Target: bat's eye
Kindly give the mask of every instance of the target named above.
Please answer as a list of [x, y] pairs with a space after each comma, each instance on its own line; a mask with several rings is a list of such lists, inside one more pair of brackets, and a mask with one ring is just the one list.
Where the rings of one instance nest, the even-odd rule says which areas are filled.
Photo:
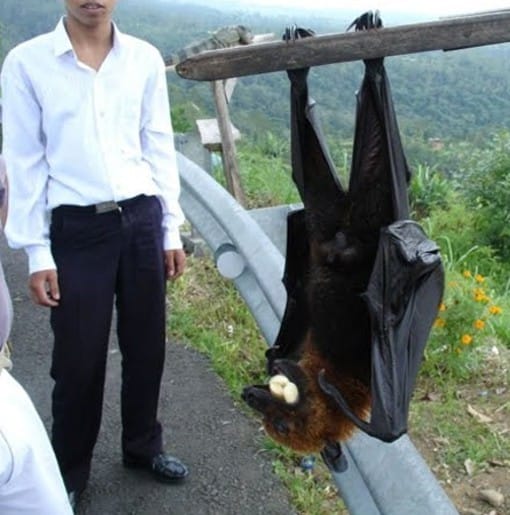
[[290, 432], [289, 431], [287, 424], [284, 420], [280, 419], [276, 419], [273, 423], [273, 424], [274, 429], [280, 434], [282, 435], [286, 435]]

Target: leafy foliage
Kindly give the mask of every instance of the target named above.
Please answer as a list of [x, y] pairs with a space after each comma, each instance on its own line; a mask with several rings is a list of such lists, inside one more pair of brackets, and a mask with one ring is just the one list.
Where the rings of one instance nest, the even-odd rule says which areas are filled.
[[475, 270], [480, 274], [500, 276], [502, 264], [495, 254], [495, 250], [491, 247], [480, 242], [483, 238], [479, 231], [473, 212], [459, 194], [451, 191], [449, 195], [449, 203], [445, 206], [437, 207], [431, 211], [430, 215], [421, 221], [428, 233], [440, 246], [445, 267], [450, 271], [460, 267]]
[[[494, 133], [507, 126], [507, 114], [510, 110], [510, 98], [507, 91], [510, 70], [502, 64], [510, 53], [508, 44], [446, 53], [435, 52], [388, 58], [386, 63], [391, 82], [398, 116], [410, 161], [433, 167], [438, 164], [438, 154], [430, 150], [429, 138], [439, 138], [445, 142], [467, 139], [476, 144], [484, 141], [489, 133]], [[273, 33], [278, 39], [286, 26], [294, 23], [313, 28], [318, 34], [343, 32], [352, 19], [352, 11], [328, 17], [293, 10], [292, 19], [282, 14], [264, 14], [251, 10], [223, 10], [204, 5], [158, 0], [124, 0], [118, 3], [115, 17], [121, 29], [152, 42], [165, 56], [185, 46], [208, 37], [209, 33], [225, 25], [242, 24], [249, 26], [256, 33]], [[241, 131], [251, 137], [267, 131], [283, 136], [288, 133], [288, 82], [284, 72], [240, 78], [231, 105], [231, 118]], [[362, 63], [356, 62], [317, 67], [310, 71], [310, 86], [312, 95], [316, 100], [325, 131], [331, 141], [339, 144], [352, 138], [356, 94], [363, 72]], [[63, 12], [62, 2], [33, 0], [1, 0], [0, 5], [0, 22], [4, 27], [0, 59], [13, 46], [23, 40], [52, 29]], [[191, 103], [196, 107], [194, 116], [214, 117], [215, 113], [209, 84], [184, 80], [171, 71], [168, 75], [173, 106]], [[387, 26], [404, 21], [396, 18], [385, 20]], [[452, 155], [452, 166], [458, 165]], [[448, 174], [448, 168], [440, 167]]]
[[510, 132], [504, 132], [495, 136], [483, 150], [476, 150], [472, 152], [466, 164], [461, 183], [461, 187], [466, 194], [469, 201], [475, 210], [477, 224], [484, 243], [496, 249], [503, 260], [510, 261]]
[[418, 165], [415, 170], [410, 185], [409, 190], [411, 209], [415, 217], [420, 219], [430, 214], [433, 209], [447, 206], [449, 197], [451, 192], [451, 187], [446, 178], [439, 172], [427, 166]]

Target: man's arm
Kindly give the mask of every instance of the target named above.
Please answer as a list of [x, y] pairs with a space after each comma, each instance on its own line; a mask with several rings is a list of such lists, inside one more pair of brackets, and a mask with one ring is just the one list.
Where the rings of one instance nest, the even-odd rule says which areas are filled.
[[24, 248], [29, 260], [30, 286], [34, 300], [41, 305], [54, 306], [59, 296], [55, 262], [51, 254], [49, 238], [49, 223], [47, 218], [46, 195], [49, 169], [46, 161], [41, 109], [23, 64], [12, 53], [5, 59], [1, 74], [3, 141], [3, 150], [9, 181], [9, 202], [5, 233], [10, 246], [14, 248]]
[[180, 185], [171, 123], [167, 84], [163, 59], [157, 54], [154, 66], [146, 87], [142, 112], [141, 142], [143, 157], [151, 166], [153, 178], [158, 188], [163, 211], [164, 244], [167, 274], [167, 278], [175, 279], [183, 273], [185, 264], [185, 257], [179, 232], [179, 227], [185, 219], [179, 204]]

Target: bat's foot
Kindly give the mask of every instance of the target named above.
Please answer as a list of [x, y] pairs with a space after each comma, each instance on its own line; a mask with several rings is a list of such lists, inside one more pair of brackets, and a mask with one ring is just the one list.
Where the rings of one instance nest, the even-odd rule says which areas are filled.
[[341, 444], [337, 442], [333, 443], [328, 443], [321, 452], [321, 455], [327, 466], [332, 470], [337, 473], [345, 472], [348, 467], [348, 462], [346, 457], [342, 450]]
[[361, 15], [352, 22], [346, 30], [347, 31], [354, 27], [355, 31], [359, 31], [373, 29], [381, 28], [383, 26], [381, 18], [378, 10], [374, 11], [368, 11]]
[[305, 29], [301, 27], [295, 26], [297, 25], [287, 26], [284, 33], [282, 37], [283, 41], [290, 42], [294, 42], [299, 39], [304, 39], [302, 38], [310, 37], [315, 35], [314, 31], [310, 29]]
[[[298, 40], [314, 36], [315, 32], [310, 29], [306, 29], [294, 25], [286, 28], [282, 38], [287, 43], [294, 43]], [[288, 75], [294, 86], [302, 91], [306, 89], [306, 79], [309, 69], [308, 67], [299, 69], [287, 70]]]

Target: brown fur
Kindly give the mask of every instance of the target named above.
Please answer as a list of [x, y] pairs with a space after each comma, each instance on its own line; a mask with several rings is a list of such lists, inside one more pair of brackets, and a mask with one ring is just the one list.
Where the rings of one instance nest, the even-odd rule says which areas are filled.
[[347, 371], [340, 369], [320, 354], [309, 336], [305, 342], [301, 359], [297, 363], [286, 359], [275, 360], [273, 373], [282, 373], [297, 385], [299, 392], [299, 400], [295, 405], [291, 406], [271, 395], [267, 386], [253, 386], [245, 389], [243, 397], [249, 405], [263, 415], [263, 424], [267, 433], [276, 441], [299, 452], [308, 453], [321, 451], [327, 444], [348, 439], [355, 429], [354, 425], [341, 411], [333, 399], [322, 391], [317, 380], [320, 371], [324, 370], [326, 379], [340, 390], [355, 413], [363, 419], [367, 416], [370, 404], [370, 392], [366, 385]]

